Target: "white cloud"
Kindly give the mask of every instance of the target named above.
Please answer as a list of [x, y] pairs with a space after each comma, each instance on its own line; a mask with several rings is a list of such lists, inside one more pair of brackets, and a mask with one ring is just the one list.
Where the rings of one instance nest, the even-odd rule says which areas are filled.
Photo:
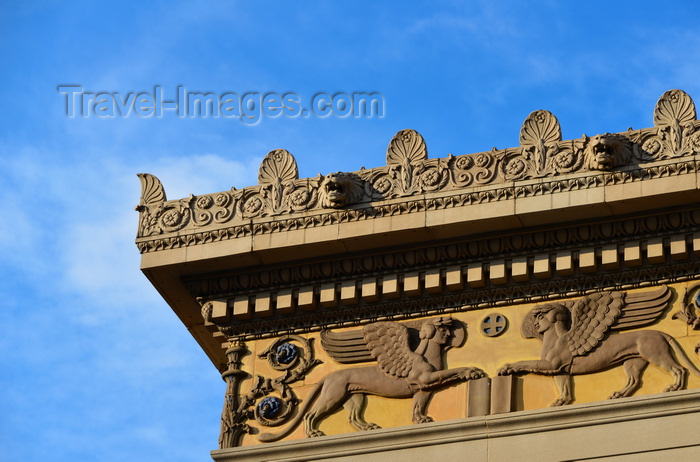
[[187, 197], [190, 194], [200, 195], [229, 189], [233, 187], [240, 188], [257, 184], [257, 172], [264, 155], [255, 154], [242, 160], [226, 159], [216, 154], [201, 154], [178, 158], [160, 158], [153, 165], [154, 172], [142, 172], [155, 174], [162, 182], [169, 200]]

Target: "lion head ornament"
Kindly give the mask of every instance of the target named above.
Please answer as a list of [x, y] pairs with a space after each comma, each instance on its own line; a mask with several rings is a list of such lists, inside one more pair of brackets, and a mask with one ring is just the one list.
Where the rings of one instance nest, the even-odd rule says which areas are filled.
[[624, 136], [617, 134], [605, 133], [607, 134], [596, 135], [588, 140], [584, 152], [584, 156], [585, 160], [584, 167], [590, 170], [600, 170], [607, 171], [619, 166], [626, 165], [632, 162], [632, 151], [631, 142]]
[[320, 205], [325, 208], [340, 208], [349, 205], [361, 202], [363, 195], [363, 191], [362, 180], [354, 174], [341, 172], [326, 175], [321, 182], [319, 188], [319, 195]]

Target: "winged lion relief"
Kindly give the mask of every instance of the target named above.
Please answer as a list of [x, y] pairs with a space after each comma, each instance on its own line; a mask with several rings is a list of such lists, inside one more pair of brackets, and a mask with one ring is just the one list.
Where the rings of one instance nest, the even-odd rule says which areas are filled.
[[649, 362], [673, 375], [673, 383], [663, 391], [674, 391], [684, 388], [688, 372], [678, 361], [682, 361], [694, 374], [700, 376], [700, 371], [689, 359], [673, 337], [661, 331], [645, 330], [630, 332], [615, 332], [649, 325], [658, 321], [666, 310], [672, 291], [666, 286], [661, 286], [658, 290], [631, 294], [625, 292], [611, 291], [594, 293], [574, 301], [537, 305], [528, 314], [522, 323], [522, 333], [525, 338], [538, 338], [543, 342], [541, 359], [521, 361], [505, 365], [498, 370], [499, 375], [530, 373], [553, 376], [560, 394], [553, 406], [573, 403], [571, 376], [594, 373], [622, 365], [628, 381], [623, 388], [611, 394], [610, 399], [630, 396], [640, 387], [642, 374]]
[[321, 344], [331, 357], [341, 363], [375, 362], [377, 364], [344, 369], [330, 373], [320, 380], [309, 394], [304, 405], [286, 429], [279, 433], [264, 433], [259, 436], [260, 441], [267, 442], [280, 440], [290, 434], [303, 420], [305, 436], [309, 437], [324, 436], [319, 427], [322, 420], [341, 406], [345, 407], [349, 415], [349, 422], [359, 430], [378, 429], [378, 425], [363, 420], [367, 394], [390, 398], [413, 398], [413, 423], [431, 422], [432, 418], [427, 415], [427, 408], [434, 392], [454, 384], [487, 376], [481, 369], [473, 367], [445, 369], [443, 363], [444, 351], [450, 347], [462, 345], [466, 336], [464, 324], [449, 317], [437, 317], [416, 323], [376, 322], [355, 330], [343, 332], [321, 331]]

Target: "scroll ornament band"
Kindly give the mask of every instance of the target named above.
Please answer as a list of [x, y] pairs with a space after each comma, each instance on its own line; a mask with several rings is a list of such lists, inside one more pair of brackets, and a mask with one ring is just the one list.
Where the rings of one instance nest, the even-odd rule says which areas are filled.
[[260, 375], [255, 375], [250, 391], [245, 395], [239, 397], [238, 392], [242, 380], [247, 374], [240, 370], [240, 361], [243, 346], [234, 345], [226, 352], [229, 357], [229, 368], [222, 374], [227, 383], [227, 388], [221, 422], [221, 431], [219, 441], [220, 449], [237, 446], [244, 434], [256, 431], [247, 423], [252, 419], [262, 426], [273, 427], [281, 425], [288, 421], [296, 410], [299, 400], [290, 385], [305, 378], [306, 374], [322, 361], [315, 359], [312, 339], [309, 340], [297, 335], [286, 335], [273, 342], [259, 357], [267, 360], [274, 369], [284, 373], [276, 378], [266, 378]]
[[[674, 319], [678, 319], [686, 323], [694, 330], [700, 330], [700, 316], [697, 315], [700, 311], [700, 282], [697, 282], [686, 288], [682, 300], [681, 311], [674, 313], [672, 317]], [[696, 353], [700, 353], [700, 342], [695, 347]]]
[[654, 112], [654, 127], [615, 134], [608, 133], [562, 142], [560, 125], [554, 115], [544, 110], [535, 111], [526, 118], [520, 132], [520, 147], [429, 159], [425, 141], [419, 133], [412, 129], [400, 130], [390, 142], [386, 154], [386, 166], [349, 173], [339, 172], [313, 178], [299, 179], [297, 163], [293, 156], [284, 149], [272, 150], [261, 162], [257, 186], [171, 201], [166, 200], [165, 192], [159, 180], [151, 174], [141, 174], [142, 197], [137, 209], [140, 213], [138, 234], [140, 238], [175, 232], [187, 228], [197, 229], [214, 224], [241, 223], [252, 218], [294, 215], [300, 212], [361, 208], [363, 204], [440, 191], [456, 191], [467, 188], [588, 171], [594, 172], [609, 171], [642, 163], [700, 154], [700, 132], [693, 100], [681, 90], [669, 90], [659, 99]]
[[682, 301], [682, 310], [673, 314], [673, 319], [679, 319], [685, 322], [695, 330], [700, 329], [700, 318], [697, 313], [700, 306], [700, 283], [696, 283], [686, 289]]

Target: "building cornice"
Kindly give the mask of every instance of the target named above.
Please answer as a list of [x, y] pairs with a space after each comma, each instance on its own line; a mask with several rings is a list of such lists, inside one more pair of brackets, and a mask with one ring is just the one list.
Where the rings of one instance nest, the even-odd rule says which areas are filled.
[[495, 203], [515, 204], [518, 199], [576, 191], [602, 191], [608, 186], [641, 182], [667, 177], [697, 174], [696, 155], [700, 153], [700, 131], [692, 99], [681, 90], [671, 90], [662, 95], [654, 111], [654, 127], [563, 141], [557, 119], [547, 111], [534, 111], [525, 121], [521, 129], [519, 147], [429, 160], [424, 139], [415, 130], [401, 130], [388, 145], [385, 167], [299, 179], [295, 158], [285, 150], [274, 150], [265, 157], [260, 168], [258, 186], [168, 201], [163, 186], [155, 176], [141, 173], [142, 195], [138, 209], [140, 214], [136, 244], [143, 254], [228, 240], [333, 226], [344, 223], [380, 220], [387, 217], [423, 214], [429, 211], [457, 209]]

